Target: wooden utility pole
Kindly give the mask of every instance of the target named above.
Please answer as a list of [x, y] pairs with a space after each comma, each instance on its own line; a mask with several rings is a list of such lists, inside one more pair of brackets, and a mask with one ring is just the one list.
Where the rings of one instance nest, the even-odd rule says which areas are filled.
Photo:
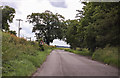
[[18, 37], [20, 37], [20, 31], [22, 28], [20, 26], [20, 22], [24, 20], [20, 19], [16, 19], [16, 21], [19, 21], [18, 32]]

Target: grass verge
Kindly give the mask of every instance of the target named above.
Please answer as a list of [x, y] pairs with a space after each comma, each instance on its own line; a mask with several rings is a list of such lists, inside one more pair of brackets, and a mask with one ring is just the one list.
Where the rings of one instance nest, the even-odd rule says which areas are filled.
[[75, 50], [71, 49], [65, 49], [65, 51], [67, 51], [77, 54], [87, 56], [91, 56], [91, 53], [87, 50], [89, 49], [82, 49], [82, 51]]
[[86, 56], [90, 56], [93, 60], [99, 61], [109, 65], [116, 66], [114, 67], [120, 68], [120, 63], [119, 54], [120, 56], [119, 48], [117, 47], [112, 47], [106, 46], [106, 47], [102, 49], [101, 48], [94, 50], [96, 51], [92, 54], [87, 50], [89, 49], [84, 49], [81, 51], [70, 49], [63, 49], [63, 50], [71, 52], [77, 54]]
[[118, 51], [118, 47], [112, 47], [106, 46], [105, 48], [101, 49], [100, 48], [96, 50], [92, 56], [93, 61], [94, 60], [97, 60], [109, 65], [110, 65], [120, 68], [120, 62], [119, 55], [120, 55]]
[[3, 77], [8, 76], [31, 76], [36, 70], [45, 60], [47, 56], [52, 50], [52, 48], [46, 45], [44, 45], [45, 51], [39, 51], [39, 47], [37, 42], [29, 41], [27, 41], [23, 38], [19, 38], [15, 36], [8, 33], [4, 33], [3, 31], [2, 36], [3, 34], [2, 41], [2, 75]]
[[24, 54], [20, 55], [19, 58], [15, 59], [16, 60], [11, 60], [3, 64], [3, 76], [31, 76], [33, 72], [35, 72], [38, 67], [40, 67], [40, 66], [45, 60], [47, 56], [47, 54], [48, 56], [51, 51], [49, 48], [48, 51], [47, 49], [45, 53], [45, 51], [43, 52], [38, 51], [37, 55], [36, 56]]

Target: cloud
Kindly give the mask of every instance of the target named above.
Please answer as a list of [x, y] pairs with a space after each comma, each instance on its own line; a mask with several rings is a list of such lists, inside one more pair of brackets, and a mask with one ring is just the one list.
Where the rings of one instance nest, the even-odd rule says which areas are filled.
[[9, 6], [13, 8], [17, 8], [17, 6], [15, 2], [2, 2], [2, 6]]
[[0, 6], [9, 6], [15, 9], [15, 11], [18, 11], [16, 12], [20, 14], [22, 13], [18, 10], [19, 8], [20, 1], [10, 1], [4, 0], [6, 1], [1, 1]]
[[50, 45], [56, 46], [54, 45], [65, 46], [70, 47], [70, 45], [65, 42], [65, 41], [57, 39], [54, 39], [52, 44], [51, 42]]
[[60, 0], [62, 1], [58, 0], [49, 0], [50, 4], [54, 7], [64, 8], [68, 8], [67, 7], [65, 0]]

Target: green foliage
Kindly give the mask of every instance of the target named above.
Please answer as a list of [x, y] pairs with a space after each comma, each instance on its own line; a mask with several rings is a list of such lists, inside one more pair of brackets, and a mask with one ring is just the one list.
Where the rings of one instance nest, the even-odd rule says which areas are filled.
[[51, 12], [47, 10], [43, 13], [32, 13], [32, 14], [27, 16], [27, 18], [30, 24], [31, 22], [34, 26], [32, 31], [35, 32], [36, 36], [38, 40], [41, 38], [49, 45], [50, 42], [53, 42], [53, 40], [58, 38], [61, 39], [62, 39], [62, 33], [63, 35], [62, 30], [62, 29], [64, 18], [62, 15], [58, 14], [59, 13], [54, 14]]
[[[120, 27], [120, 21], [119, 23], [120, 17], [120, 12], [119, 8], [120, 6], [120, 2], [114, 2], [116, 3], [108, 2], [110, 3], [98, 2], [94, 2], [84, 3], [86, 2], [82, 3], [86, 6], [83, 7], [83, 10], [76, 10], [79, 12], [76, 15], [76, 17], [78, 21], [77, 23], [73, 22], [73, 20], [68, 20], [66, 26], [67, 24], [66, 31], [66, 35], [65, 37], [67, 42], [70, 43], [71, 46], [75, 45], [75, 47], [86, 48], [88, 48], [92, 54], [95, 51], [96, 47], [99, 48], [103, 48], [107, 45], [109, 44], [111, 46], [119, 46], [120, 44], [120, 33], [119, 35]], [[74, 30], [74, 26], [76, 27]]]
[[76, 49], [76, 48], [78, 45], [79, 40], [78, 36], [77, 27], [79, 24], [80, 23], [76, 20], [68, 20], [66, 21], [65, 22], [66, 28], [65, 32], [65, 36], [63, 36], [67, 39], [65, 41], [71, 45], [71, 48]]
[[10, 32], [8, 33], [15, 35], [15, 37], [17, 33], [15, 32], [17, 31], [13, 31], [11, 30], [7, 32]]
[[47, 56], [51, 51], [52, 50], [49, 46], [45, 45], [44, 44], [45, 51], [42, 52], [38, 50], [39, 47], [37, 42], [33, 42], [27, 41], [23, 38], [19, 38], [14, 35], [8, 33], [4, 33], [3, 31], [2, 36], [3, 34], [2, 41], [2, 67], [3, 65], [2, 74], [4, 76], [30, 76], [35, 72], [37, 67], [41, 67], [40, 66], [45, 60]]
[[[94, 27], [92, 28], [95, 30], [90, 30], [95, 34], [94, 36], [96, 41], [93, 43], [98, 47], [102, 47], [102, 48], [106, 46], [107, 44], [111, 44], [109, 45], [114, 46], [119, 45], [119, 39], [120, 35], [118, 34], [119, 32], [119, 22], [118, 22], [120, 14], [119, 13], [119, 8], [118, 8], [120, 5], [119, 1], [118, 3], [91, 3], [87, 4], [86, 8], [90, 7], [88, 11], [87, 9], [86, 12], [85, 12], [87, 16], [86, 18], [88, 18], [89, 17], [91, 21], [89, 22], [88, 26]], [[92, 14], [91, 12], [92, 10]]]
[[118, 47], [112, 47], [106, 46], [105, 48], [101, 49], [97, 49], [93, 55], [92, 54], [92, 59], [104, 62], [105, 63], [116, 66], [116, 67], [120, 67], [120, 60], [118, 56], [120, 55], [119, 53], [118, 55], [119, 51], [118, 53]]
[[87, 49], [88, 47], [91, 53], [95, 51], [96, 45], [96, 41], [95, 37], [96, 35], [94, 31], [94, 28], [91, 26], [87, 26], [85, 32], [86, 30], [85, 34], [84, 39], [86, 43]]
[[3, 7], [0, 7], [1, 10], [2, 8], [2, 30], [8, 31], [9, 29], [9, 24], [7, 23], [12, 23], [13, 19], [15, 15], [14, 16], [15, 10], [15, 9], [11, 7], [7, 6]]

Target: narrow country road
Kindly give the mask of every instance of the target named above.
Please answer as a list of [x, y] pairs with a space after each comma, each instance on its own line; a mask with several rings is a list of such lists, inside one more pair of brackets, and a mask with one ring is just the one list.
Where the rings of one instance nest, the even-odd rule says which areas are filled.
[[33, 77], [36, 76], [118, 76], [118, 70], [115, 68], [111, 66], [100, 63], [96, 61], [94, 61], [83, 56], [78, 55], [68, 52], [67, 52], [63, 50], [53, 50], [49, 56], [48, 56], [46, 61], [43, 64], [37, 71], [33, 76]]

